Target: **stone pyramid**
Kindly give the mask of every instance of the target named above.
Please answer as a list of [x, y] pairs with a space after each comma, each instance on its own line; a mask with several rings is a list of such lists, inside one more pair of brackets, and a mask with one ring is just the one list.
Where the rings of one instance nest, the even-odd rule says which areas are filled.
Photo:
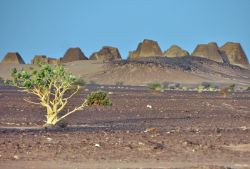
[[2, 63], [7, 64], [25, 64], [24, 60], [23, 59], [19, 53], [15, 52], [10, 52], [6, 54], [2, 61]]
[[63, 63], [75, 61], [82, 60], [88, 60], [88, 59], [81, 50], [80, 48], [69, 48], [66, 52], [64, 56], [63, 57], [62, 59], [61, 57], [61, 62]]
[[197, 46], [194, 51], [193, 50], [192, 56], [196, 56], [205, 58], [218, 62], [224, 62], [223, 58], [216, 43], [212, 42], [211, 43], [205, 44], [201, 44], [197, 45]]
[[131, 52], [129, 52], [129, 56], [128, 58], [130, 59], [134, 59], [144, 57], [150, 57], [161, 56], [163, 55], [162, 51], [159, 46], [157, 42], [152, 40], [144, 39], [146, 40], [142, 40], [144, 41], [140, 43], [139, 44], [136, 50]]

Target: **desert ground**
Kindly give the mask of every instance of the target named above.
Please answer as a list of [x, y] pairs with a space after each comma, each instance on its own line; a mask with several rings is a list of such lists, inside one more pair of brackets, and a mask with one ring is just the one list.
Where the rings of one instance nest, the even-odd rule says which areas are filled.
[[61, 127], [47, 129], [41, 128], [44, 118], [44, 110], [40, 107], [26, 103], [23, 99], [27, 97], [31, 98], [35, 97], [12, 87], [1, 86], [0, 91], [0, 169], [28, 169], [63, 168], [67, 169], [76, 168], [191, 168], [196, 169], [201, 168], [205, 169], [230, 168], [238, 169], [250, 167], [250, 92], [245, 91], [237, 92], [232, 92], [226, 97], [221, 96], [218, 92], [207, 92], [166, 90], [162, 92], [151, 91], [147, 87], [133, 86], [87, 85], [78, 95], [73, 98], [69, 108], [77, 106], [87, 94], [94, 90], [101, 89], [108, 92], [113, 104], [112, 106], [96, 106], [88, 107], [71, 115], [62, 122]]

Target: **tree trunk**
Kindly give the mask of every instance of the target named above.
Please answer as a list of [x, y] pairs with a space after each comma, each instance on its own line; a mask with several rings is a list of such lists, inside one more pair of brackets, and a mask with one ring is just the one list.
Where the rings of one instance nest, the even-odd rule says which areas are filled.
[[51, 112], [51, 110], [47, 109], [47, 120], [45, 125], [47, 126], [51, 126], [55, 125], [58, 121], [57, 113], [55, 112]]

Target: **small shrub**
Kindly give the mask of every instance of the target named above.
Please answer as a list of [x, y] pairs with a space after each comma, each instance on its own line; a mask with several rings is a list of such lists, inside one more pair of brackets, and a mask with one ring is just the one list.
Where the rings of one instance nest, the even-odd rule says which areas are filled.
[[174, 86], [169, 86], [168, 89], [169, 89], [173, 90], [177, 88]]
[[211, 83], [208, 88], [209, 91], [216, 91], [218, 88], [219, 87], [215, 84]]
[[124, 83], [122, 81], [118, 81], [117, 83], [116, 81], [116, 86], [123, 86]]
[[165, 80], [162, 84], [164, 88], [168, 88], [169, 84], [170, 83], [166, 81]]
[[230, 92], [236, 91], [235, 90], [236, 85], [235, 84], [231, 84], [228, 88]]
[[185, 86], [181, 87], [182, 90], [187, 91], [189, 89]]
[[4, 80], [3, 83], [5, 86], [10, 86], [12, 83], [12, 81], [10, 80]]
[[250, 91], [250, 87], [249, 85], [246, 89], [246, 91]]
[[198, 86], [197, 89], [199, 92], [206, 91], [204, 90], [209, 91], [217, 91], [218, 90], [218, 86], [215, 84], [206, 82], [202, 82], [201, 85]]
[[164, 88], [162, 84], [158, 83], [151, 83], [147, 85], [148, 88], [152, 90], [159, 91], [164, 90]]
[[180, 84], [178, 83], [172, 83], [168, 85], [168, 88], [171, 89], [179, 89], [180, 88]]
[[200, 85], [196, 88], [200, 94], [202, 92], [205, 90], [205, 86], [201, 85]]
[[86, 84], [86, 83], [83, 78], [79, 78], [75, 80], [74, 85], [85, 86]]
[[211, 83], [209, 86], [209, 88], [217, 88], [219, 87], [215, 84]]
[[203, 88], [209, 88], [211, 84], [212, 83], [206, 82], [202, 82], [201, 85], [205, 87]]
[[98, 105], [111, 106], [112, 104], [111, 100], [108, 97], [108, 96], [107, 92], [106, 92], [99, 90], [97, 91], [92, 92], [87, 96], [86, 101], [87, 99], [87, 105]]
[[4, 78], [0, 76], [0, 81], [3, 81], [4, 79]]

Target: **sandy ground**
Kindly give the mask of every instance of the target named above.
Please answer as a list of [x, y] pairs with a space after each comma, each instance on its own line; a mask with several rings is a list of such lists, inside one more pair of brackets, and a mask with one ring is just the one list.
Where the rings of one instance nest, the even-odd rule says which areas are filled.
[[[244, 92], [231, 93], [225, 99], [216, 92], [206, 92], [200, 93], [188, 91], [175, 91], [155, 92], [139, 87], [102, 88], [110, 92], [109, 96], [113, 102], [113, 106], [109, 107], [98, 106], [90, 107], [75, 113], [64, 121], [69, 127], [45, 130], [41, 127], [44, 119], [43, 108], [28, 104], [23, 101], [23, 97], [34, 97], [9, 87], [0, 87], [0, 169], [29, 168], [98, 168], [219, 168], [250, 168], [250, 92]], [[80, 103], [83, 97], [96, 87], [89, 87], [89, 92], [83, 91], [74, 98], [68, 108], [71, 108]]]

